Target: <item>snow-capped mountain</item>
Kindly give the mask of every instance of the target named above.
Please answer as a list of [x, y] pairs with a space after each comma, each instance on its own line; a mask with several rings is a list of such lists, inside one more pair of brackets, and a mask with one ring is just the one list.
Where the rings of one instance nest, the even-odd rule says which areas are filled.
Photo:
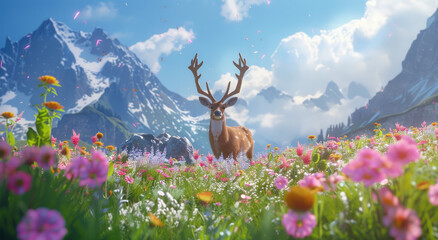
[[304, 101], [303, 103], [306, 107], [310, 108], [312, 107], [316, 107], [322, 110], [323, 111], [328, 111], [332, 105], [341, 103], [341, 99], [345, 98], [344, 97], [336, 83], [332, 81], [330, 81], [327, 85], [326, 89], [323, 95], [322, 95], [317, 98], [312, 98]]
[[[412, 44], [402, 64], [402, 71], [384, 87], [381, 91], [377, 92], [375, 96], [370, 99], [367, 105], [358, 109], [352, 113], [351, 117], [352, 125], [346, 128], [344, 133], [350, 133], [358, 131], [365, 128], [373, 128], [372, 124], [376, 121], [380, 123], [391, 120], [391, 125], [387, 127], [394, 127], [392, 122], [397, 122], [397, 117], [401, 123], [405, 121], [405, 124], [419, 125], [422, 121], [435, 121], [438, 116], [437, 111], [433, 110], [438, 94], [438, 10], [428, 19], [426, 29], [420, 31], [417, 37]], [[414, 108], [417, 114], [411, 113]]]
[[61, 140], [68, 140], [72, 135], [72, 129], [81, 134], [81, 139], [90, 142], [91, 136], [99, 131], [104, 133], [104, 144], [120, 145], [132, 132], [143, 132], [157, 134], [164, 132], [188, 138], [196, 149], [209, 150], [208, 131], [209, 117], [199, 103], [188, 100], [166, 89], [148, 67], [144, 64], [125, 46], [116, 39], [109, 37], [102, 29], [97, 28], [91, 33], [73, 31], [63, 23], [48, 19], [42, 23], [38, 29], [14, 43], [8, 38], [5, 46], [0, 52], [0, 56], [2, 63], [0, 71], [0, 111], [10, 110], [19, 113], [24, 110], [23, 118], [14, 133], [23, 137], [29, 126], [33, 126], [35, 109], [33, 104], [41, 104], [38, 76], [47, 75], [55, 76], [59, 80], [62, 87], [56, 87], [59, 96], [48, 97], [47, 101], [55, 100], [65, 107], [66, 112], [53, 130], [53, 135]]

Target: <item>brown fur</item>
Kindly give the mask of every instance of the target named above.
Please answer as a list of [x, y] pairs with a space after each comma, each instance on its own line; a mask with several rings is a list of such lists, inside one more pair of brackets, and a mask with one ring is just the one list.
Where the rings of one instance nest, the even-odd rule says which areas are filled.
[[[225, 108], [223, 108], [223, 104], [219, 102], [212, 103], [211, 114], [211, 118], [209, 132], [209, 137], [210, 143], [214, 156], [218, 159], [222, 154], [225, 160], [227, 158], [232, 154], [233, 159], [236, 160], [240, 152], [244, 152], [249, 160], [252, 160], [253, 156], [253, 151], [254, 145], [251, 131], [245, 127], [241, 126], [232, 127], [226, 126], [225, 112]], [[217, 149], [216, 146], [215, 139], [213, 135], [212, 128], [212, 121], [222, 121], [222, 131], [219, 136], [217, 140]], [[222, 118], [217, 120], [214, 119], [213, 114], [216, 109], [220, 109], [222, 113]]]

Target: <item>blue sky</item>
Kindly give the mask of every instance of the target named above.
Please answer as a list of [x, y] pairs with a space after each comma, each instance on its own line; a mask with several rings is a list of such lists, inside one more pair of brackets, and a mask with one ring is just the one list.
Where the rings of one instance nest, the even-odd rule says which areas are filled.
[[[3, 1], [0, 13], [0, 46], [4, 46], [5, 38], [9, 35], [14, 42], [37, 28], [46, 19], [51, 17], [66, 24], [74, 30], [90, 32], [96, 27], [101, 27], [108, 33], [116, 37], [125, 45], [131, 46], [138, 42], [144, 41], [156, 34], [166, 33], [170, 28], [182, 27], [193, 31], [194, 37], [191, 44], [184, 44], [184, 48], [180, 51], [173, 51], [168, 55], [162, 54], [163, 60], [160, 64], [161, 68], [157, 74], [160, 80], [167, 88], [180, 94], [185, 97], [195, 94], [191, 74], [187, 68], [190, 59], [198, 51], [201, 60], [205, 60], [204, 67], [200, 71], [203, 75], [203, 79], [212, 82], [220, 78], [221, 74], [235, 71], [232, 61], [237, 60], [238, 52], [242, 53], [250, 65], [254, 64], [268, 68], [272, 63], [270, 58], [281, 39], [296, 32], [304, 32], [311, 35], [322, 29], [328, 29], [336, 27], [355, 18], [359, 18], [365, 13], [365, 0], [335, 0], [331, 1], [323, 0], [279, 0], [263, 1], [258, 5], [252, 5], [247, 16], [238, 21], [229, 20], [221, 14], [222, 6], [226, 3], [222, 1], [204, 0], [171, 0], [149, 1], [70, 1], [62, 0], [56, 1], [42, 0], [40, 1]], [[81, 11], [76, 20], [72, 20], [78, 11]], [[88, 10], [93, 16], [86, 16]], [[265, 57], [261, 59], [264, 53]]]
[[[293, 139], [319, 133], [320, 129], [327, 129], [329, 125], [347, 121], [348, 116], [357, 108], [365, 106], [369, 100], [359, 96], [343, 99], [326, 111], [303, 106], [303, 100], [322, 96], [329, 81], [335, 82], [344, 96], [348, 95], [348, 86], [353, 82], [360, 84], [373, 96], [402, 70], [401, 64], [409, 48], [421, 30], [426, 28], [426, 21], [438, 8], [438, 0], [268, 0], [167, 0], [145, 1], [69, 1], [65, 0], [13, 1], [2, 0], [0, 12], [0, 45], [4, 45], [5, 36], [10, 36], [14, 42], [36, 29], [42, 22], [50, 17], [68, 25], [72, 30], [90, 32], [96, 27], [100, 27], [127, 46], [156, 73], [162, 83], [169, 89], [189, 99], [197, 97], [192, 74], [187, 68], [196, 51], [205, 64], [198, 72], [202, 73], [201, 84], [207, 80], [213, 91], [225, 89], [228, 81], [232, 81], [231, 89], [235, 83], [233, 60], [237, 60], [239, 51], [245, 57], [250, 68], [246, 74], [238, 98], [247, 101], [247, 108], [232, 107], [227, 110], [227, 115], [253, 131], [262, 144], [275, 142], [284, 145], [290, 145]], [[277, 100], [269, 102], [257, 93], [272, 86], [292, 96], [294, 100]], [[72, 18], [80, 11], [76, 21]]]

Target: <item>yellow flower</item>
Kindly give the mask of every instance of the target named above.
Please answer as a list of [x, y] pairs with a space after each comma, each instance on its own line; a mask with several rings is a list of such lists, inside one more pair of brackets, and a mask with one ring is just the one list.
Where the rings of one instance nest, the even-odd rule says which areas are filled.
[[109, 150], [109, 151], [113, 151], [115, 148], [114, 146], [110, 145], [109, 145], [105, 148]]
[[99, 132], [96, 134], [96, 136], [99, 140], [100, 139], [103, 137], [103, 134]]
[[91, 155], [87, 152], [82, 148], [83, 149], [79, 149], [80, 154], [83, 155]]
[[286, 192], [285, 197], [285, 201], [288, 207], [292, 209], [293, 210], [303, 212], [310, 210], [313, 206], [315, 199], [315, 190], [312, 190], [308, 188], [299, 186], [293, 186]]
[[315, 139], [317, 137], [313, 135], [309, 135], [308, 138], [311, 139]]
[[99, 141], [96, 141], [94, 144], [100, 147], [104, 146], [103, 145], [103, 143]]
[[280, 149], [277, 147], [275, 147], [274, 150], [277, 151]]
[[158, 227], [162, 227], [163, 225], [162, 221], [151, 213], [148, 213], [148, 215], [150, 218], [151, 224]]
[[59, 110], [65, 108], [57, 102], [55, 101], [51, 101], [49, 102], [48, 102], [41, 104], [51, 110]]
[[238, 170], [239, 173], [243, 175], [244, 173], [244, 171], [242, 170]]
[[70, 160], [70, 150], [67, 144], [61, 151], [61, 154], [67, 157], [68, 160]]
[[200, 200], [205, 203], [209, 203], [213, 201], [212, 192], [204, 192], [196, 194], [196, 197]]
[[2, 116], [6, 119], [12, 118], [16, 116], [11, 112], [4, 112], [0, 115]]
[[437, 125], [437, 122], [434, 122], [430, 125], [435, 126]]
[[39, 80], [44, 83], [51, 85], [58, 85], [59, 83], [59, 82], [56, 78], [52, 76], [47, 75], [45, 76], [38, 77]]

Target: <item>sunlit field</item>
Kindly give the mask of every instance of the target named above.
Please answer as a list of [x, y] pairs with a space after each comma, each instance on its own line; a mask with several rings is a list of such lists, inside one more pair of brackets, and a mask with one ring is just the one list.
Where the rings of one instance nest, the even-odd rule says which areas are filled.
[[34, 129], [28, 131], [25, 147], [16, 147], [13, 131], [15, 125], [20, 124], [19, 117], [7, 112], [3, 113], [1, 121], [6, 130], [0, 143], [0, 236], [4, 239], [100, 239], [290, 239], [294, 238], [329, 239], [438, 239], [438, 170], [438, 129], [435, 122], [416, 128], [398, 124], [392, 129], [383, 129], [375, 122], [375, 136], [344, 136], [339, 138], [329, 137], [326, 142], [319, 143], [312, 134], [306, 143], [299, 143], [298, 147], [282, 149], [268, 145], [264, 152], [256, 154], [252, 162], [241, 156], [236, 163], [233, 159], [216, 159], [211, 155], [204, 156], [195, 151], [196, 162], [190, 165], [180, 160], [165, 157], [165, 153], [153, 151], [143, 153], [139, 150], [128, 153], [119, 151], [113, 146], [106, 145], [102, 140], [106, 133], [96, 133], [91, 147], [80, 146], [80, 133], [72, 132], [71, 139], [56, 139], [51, 136], [52, 120], [61, 114], [62, 106], [55, 102], [46, 102], [46, 94], [57, 94], [53, 86], [59, 86], [55, 79], [45, 76], [40, 78], [43, 102], [39, 107]]

